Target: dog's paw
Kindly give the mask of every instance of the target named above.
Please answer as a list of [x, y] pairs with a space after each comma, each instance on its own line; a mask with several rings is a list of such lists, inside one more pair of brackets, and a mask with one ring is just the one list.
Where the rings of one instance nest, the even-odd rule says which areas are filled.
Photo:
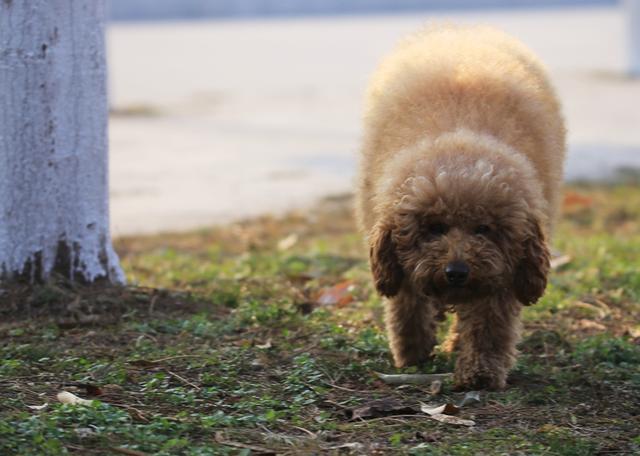
[[494, 391], [506, 389], [507, 370], [497, 363], [482, 363], [477, 360], [472, 360], [466, 361], [462, 359], [458, 361], [454, 376], [454, 388], [457, 390], [492, 390]]
[[395, 367], [401, 367], [418, 366], [429, 363], [433, 359], [432, 352], [436, 342], [435, 338], [429, 334], [425, 334], [413, 335], [413, 337], [397, 337], [392, 334], [390, 338], [390, 346], [394, 361]]
[[506, 386], [506, 379], [498, 376], [482, 375], [478, 375], [473, 377], [465, 379], [460, 379], [454, 376], [454, 390], [460, 391], [465, 390], [484, 390], [497, 391], [504, 390]]
[[394, 363], [395, 367], [399, 368], [415, 366], [420, 366], [428, 364], [432, 361], [433, 357], [431, 354], [423, 350], [419, 351], [407, 352], [399, 353], [393, 352]]

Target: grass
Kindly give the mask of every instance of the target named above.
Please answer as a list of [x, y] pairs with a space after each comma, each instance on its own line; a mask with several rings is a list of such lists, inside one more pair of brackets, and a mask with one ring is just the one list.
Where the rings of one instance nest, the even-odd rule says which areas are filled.
[[[116, 244], [131, 285], [124, 288], [84, 287], [59, 280], [35, 287], [3, 285], [0, 290], [0, 454], [41, 455], [73, 454], [184, 455], [241, 454], [374, 454], [449, 455], [518, 454], [563, 455], [631, 454], [640, 452], [640, 187], [631, 185], [603, 187], [574, 186], [567, 189], [563, 217], [557, 231], [555, 247], [572, 260], [553, 272], [545, 298], [524, 311], [525, 330], [519, 360], [505, 392], [481, 393], [481, 403], [463, 408], [460, 416], [476, 421], [474, 428], [442, 424], [421, 414], [388, 415], [364, 420], [350, 420], [354, 409], [377, 399], [390, 399], [407, 406], [458, 402], [465, 393], [454, 392], [447, 381], [435, 396], [427, 386], [387, 386], [373, 372], [394, 373], [384, 332], [380, 299], [373, 293], [361, 238], [355, 232], [347, 197], [328, 199], [311, 212], [269, 217], [193, 233], [122, 239]], [[422, 372], [451, 372], [454, 360], [442, 352]], [[55, 395], [64, 390], [93, 401], [87, 405], [61, 404]]]

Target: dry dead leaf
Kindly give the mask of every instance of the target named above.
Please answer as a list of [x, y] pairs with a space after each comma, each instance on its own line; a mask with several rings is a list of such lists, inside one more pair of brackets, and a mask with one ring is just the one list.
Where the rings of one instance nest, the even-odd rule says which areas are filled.
[[442, 390], [442, 381], [440, 380], [434, 380], [431, 384], [429, 388], [429, 390], [430, 394], [435, 396], [439, 394]]
[[473, 404], [481, 402], [480, 401], [480, 392], [478, 391], [470, 391], [465, 394], [465, 396], [462, 400], [458, 405], [459, 409], [460, 408]]
[[563, 209], [576, 209], [587, 208], [592, 206], [594, 202], [593, 198], [586, 196], [580, 194], [575, 192], [570, 191], [565, 194], [563, 202]]
[[569, 255], [562, 255], [551, 259], [550, 264], [550, 268], [553, 269], [557, 269], [568, 264], [572, 261], [572, 257]]
[[215, 441], [219, 444], [232, 447], [246, 449], [259, 454], [276, 454], [276, 451], [263, 447], [256, 445], [250, 444], [246, 444], [241, 442], [226, 440], [223, 432], [217, 431], [215, 434]]
[[338, 307], [344, 307], [354, 300], [353, 292], [355, 286], [353, 281], [344, 281], [331, 287], [322, 289], [318, 294], [315, 301], [320, 305], [327, 306], [331, 306], [335, 305]]
[[572, 304], [573, 308], [574, 307], [580, 308], [597, 314], [598, 318], [602, 319], [611, 314], [611, 310], [607, 304], [600, 301], [595, 301], [598, 303], [594, 304], [589, 302], [581, 301], [577, 301]]
[[640, 325], [635, 325], [637, 326], [628, 327], [626, 331], [626, 333], [632, 337], [632, 338], [637, 339], [640, 343]]
[[460, 412], [460, 408], [453, 404], [448, 403], [437, 407], [431, 407], [425, 404], [421, 405], [421, 411], [427, 414], [433, 419], [446, 424], [468, 426], [475, 426], [475, 421], [464, 419], [454, 416]]
[[416, 439], [431, 443], [433, 442], [437, 442], [441, 437], [439, 433], [435, 432], [433, 433], [429, 432], [429, 433], [421, 431], [417, 431], [415, 435]]
[[29, 405], [27, 406], [29, 409], [38, 411], [46, 409], [48, 407], [48, 403], [45, 403], [41, 405]]
[[115, 394], [120, 393], [124, 391], [123, 387], [117, 384], [106, 384], [101, 387], [102, 394]]
[[373, 401], [353, 409], [348, 409], [344, 411], [351, 420], [362, 420], [376, 418], [384, 416], [400, 415], [415, 414], [419, 412], [418, 407], [405, 405], [391, 398], [386, 398], [379, 400]]
[[467, 427], [475, 426], [475, 422], [472, 420], [464, 419], [454, 416], [442, 414], [437, 414], [429, 416], [433, 419], [446, 424], [454, 425], [469, 426]]
[[594, 321], [586, 319], [580, 319], [575, 323], [575, 327], [582, 331], [593, 331], [600, 332], [606, 330], [606, 326]]
[[434, 407], [430, 407], [426, 404], [422, 404], [420, 408], [422, 412], [432, 416], [440, 414], [450, 415], [454, 415], [458, 414], [460, 409], [456, 405], [449, 403], [447, 403], [440, 406]]
[[255, 346], [256, 348], [261, 349], [268, 349], [272, 347], [272, 339], [270, 338], [263, 344], [259, 344]]
[[88, 383], [68, 383], [64, 386], [72, 387], [81, 391], [83, 390], [85, 395], [92, 396], [100, 396], [104, 394], [103, 388], [97, 385]]
[[298, 242], [299, 238], [297, 234], [293, 233], [288, 236], [280, 240], [277, 245], [277, 249], [280, 251], [284, 251], [288, 250], [292, 247]]
[[90, 400], [83, 399], [77, 396], [72, 393], [65, 391], [63, 391], [57, 394], [57, 398], [60, 402], [64, 404], [81, 405], [89, 405], [93, 402]]

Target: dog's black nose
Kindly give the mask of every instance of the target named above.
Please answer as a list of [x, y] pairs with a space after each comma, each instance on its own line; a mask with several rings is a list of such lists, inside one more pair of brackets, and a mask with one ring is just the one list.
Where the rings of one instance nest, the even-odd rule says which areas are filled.
[[463, 285], [466, 281], [469, 275], [469, 267], [463, 262], [459, 261], [455, 261], [448, 264], [445, 269], [445, 273], [448, 283], [452, 285], [457, 286]]

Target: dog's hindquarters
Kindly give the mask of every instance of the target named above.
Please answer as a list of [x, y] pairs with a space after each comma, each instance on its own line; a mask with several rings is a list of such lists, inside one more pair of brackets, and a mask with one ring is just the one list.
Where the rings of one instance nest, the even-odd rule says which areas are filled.
[[435, 142], [441, 135], [463, 129], [492, 137], [523, 155], [529, 160], [538, 174], [540, 185], [548, 206], [548, 220], [552, 224], [557, 212], [565, 151], [565, 130], [559, 104], [541, 63], [523, 44], [503, 33], [488, 27], [435, 26], [425, 29], [402, 42], [396, 51], [385, 59], [373, 76], [368, 92], [365, 113], [365, 127], [359, 178], [358, 203], [358, 220], [367, 232], [376, 221], [379, 213], [378, 201], [387, 195], [379, 195], [381, 186], [387, 177], [387, 169], [398, 153], [427, 138]]

